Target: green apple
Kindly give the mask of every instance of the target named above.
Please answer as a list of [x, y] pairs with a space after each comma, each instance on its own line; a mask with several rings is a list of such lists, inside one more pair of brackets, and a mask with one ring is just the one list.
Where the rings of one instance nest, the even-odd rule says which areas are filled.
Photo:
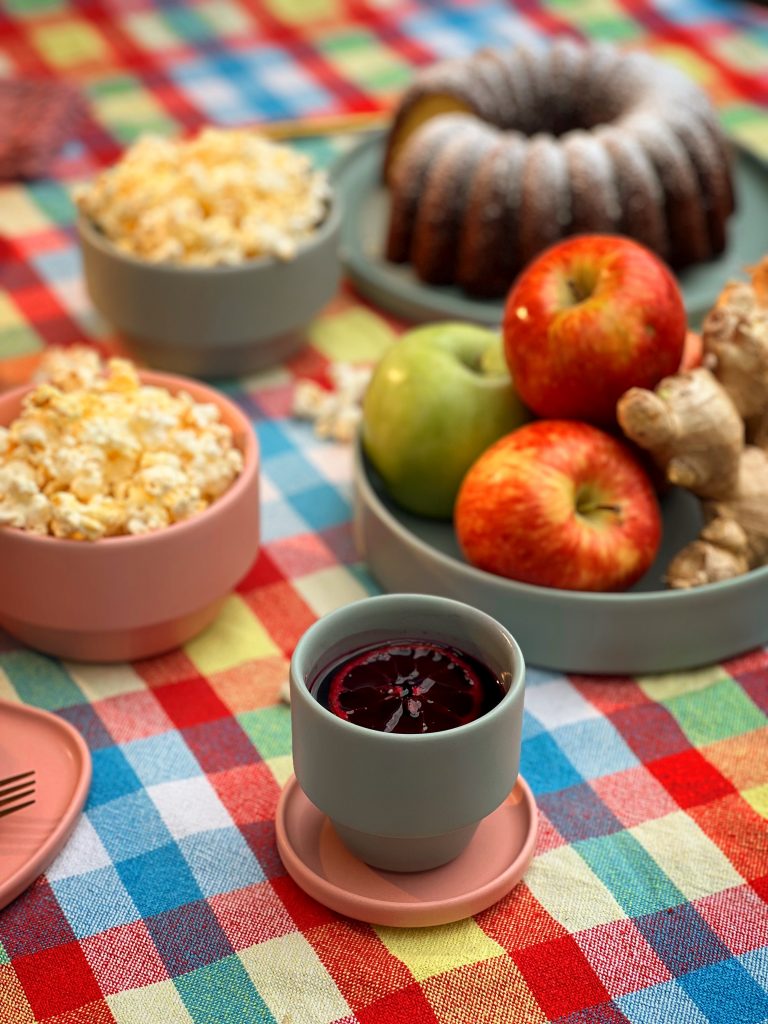
[[430, 518], [451, 519], [456, 495], [464, 475], [476, 458], [491, 444], [528, 420], [531, 416], [518, 397], [505, 364], [500, 333], [464, 322], [445, 322], [412, 329], [390, 348], [374, 371], [363, 401], [362, 441], [365, 452], [394, 500], [408, 511]]

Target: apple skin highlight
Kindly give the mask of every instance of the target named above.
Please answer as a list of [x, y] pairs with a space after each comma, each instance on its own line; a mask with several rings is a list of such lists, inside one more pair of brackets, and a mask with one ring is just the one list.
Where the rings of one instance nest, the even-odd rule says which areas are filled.
[[580, 422], [545, 420], [529, 423], [498, 441], [479, 457], [464, 478], [456, 502], [454, 522], [459, 543], [467, 562], [488, 572], [530, 584], [570, 590], [616, 591], [628, 588], [648, 570], [657, 553], [661, 537], [661, 518], [656, 496], [647, 475], [627, 447], [599, 429]]
[[675, 373], [680, 365], [686, 338], [686, 314], [680, 289], [670, 270], [654, 253], [634, 241], [616, 236], [588, 235], [573, 237], [550, 248], [524, 270], [509, 293], [504, 318], [505, 355], [516, 387], [524, 403], [540, 417], [572, 419], [608, 426], [614, 425], [617, 400], [632, 386], [652, 389], [662, 378]]

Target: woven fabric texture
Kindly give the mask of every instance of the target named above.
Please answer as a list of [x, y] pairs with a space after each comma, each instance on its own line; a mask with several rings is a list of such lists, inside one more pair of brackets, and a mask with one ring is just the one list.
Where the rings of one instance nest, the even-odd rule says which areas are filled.
[[[413, 930], [373, 927], [339, 917], [304, 894], [286, 874], [276, 853], [273, 819], [280, 790], [291, 771], [289, 711], [278, 700], [291, 652], [302, 632], [323, 612], [377, 590], [353, 546], [350, 447], [319, 439], [289, 415], [294, 384], [300, 376], [326, 382], [333, 361], [372, 363], [405, 327], [363, 301], [346, 285], [311, 328], [302, 354], [267, 373], [222, 385], [252, 417], [262, 450], [263, 543], [260, 556], [211, 629], [179, 651], [138, 663], [106, 667], [57, 662], [0, 637], [0, 696], [53, 710], [80, 730], [92, 750], [94, 777], [85, 812], [66, 849], [43, 877], [0, 914], [0, 1023], [7, 1024], [592, 1024], [760, 1024], [768, 1018], [768, 650], [688, 673], [646, 678], [592, 678], [529, 671], [521, 765], [540, 806], [539, 846], [523, 883], [489, 911], [450, 926]], [[722, 0], [521, 0], [517, 3], [408, 0], [207, 0], [185, 3], [140, 0], [5, 0], [0, 6], [0, 73], [69, 82], [88, 102], [88, 113], [41, 180], [0, 186], [0, 382], [12, 379], [47, 345], [90, 341], [108, 351], [115, 342], [84, 294], [70, 188], [110, 162], [141, 132], [179, 133], [210, 122], [226, 125], [386, 108], [417, 66], [487, 44], [523, 41], [541, 32], [604, 39], [647, 49], [683, 67], [712, 94], [732, 135], [768, 158], [768, 11]], [[318, 162], [328, 163], [350, 139], [301, 142]]]

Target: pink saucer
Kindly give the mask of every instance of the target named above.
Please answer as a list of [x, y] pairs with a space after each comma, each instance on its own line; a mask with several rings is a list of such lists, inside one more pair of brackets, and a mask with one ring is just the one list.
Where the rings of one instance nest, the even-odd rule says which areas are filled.
[[0, 701], [0, 778], [35, 769], [35, 803], [30, 807], [0, 819], [0, 909], [11, 902], [39, 876], [57, 856], [72, 832], [86, 799], [91, 777], [91, 757], [84, 740], [69, 723], [49, 712], [23, 705]]
[[506, 802], [481, 822], [470, 844], [460, 856], [445, 866], [424, 872], [398, 873], [374, 869], [351, 854], [338, 838], [329, 820], [311, 803], [292, 776], [284, 788], [277, 808], [276, 827], [278, 850], [287, 872], [304, 891], [326, 906], [342, 914], [373, 924], [398, 927], [418, 927], [444, 924], [472, 916], [498, 901], [518, 883], [533, 856], [537, 830], [537, 811], [531, 790], [521, 775]]

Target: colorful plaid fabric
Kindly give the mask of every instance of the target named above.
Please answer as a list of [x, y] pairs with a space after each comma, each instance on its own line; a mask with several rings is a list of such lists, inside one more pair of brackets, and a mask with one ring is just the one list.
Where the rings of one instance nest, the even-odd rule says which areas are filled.
[[[331, 360], [374, 361], [403, 327], [344, 290], [310, 330], [307, 350], [282, 368], [223, 386], [252, 416], [263, 454], [263, 546], [259, 559], [213, 627], [182, 650], [130, 666], [92, 666], [56, 662], [0, 637], [0, 696], [53, 710], [80, 729], [93, 752], [94, 776], [85, 814], [65, 851], [29, 891], [0, 913], [0, 1023], [5, 1024], [434, 1024], [759, 1024], [768, 1020], [768, 651], [695, 672], [640, 679], [568, 677], [532, 669], [528, 674], [522, 767], [540, 807], [540, 839], [524, 883], [492, 909], [455, 925], [410, 931], [367, 926], [339, 917], [304, 895], [287, 876], [276, 853], [273, 821], [280, 788], [291, 771], [289, 712], [277, 699], [295, 641], [318, 615], [377, 589], [353, 549], [348, 447], [318, 440], [288, 414], [297, 376], [324, 379]], [[564, 32], [643, 46], [682, 65], [714, 95], [732, 132], [768, 157], [768, 12], [725, 0], [521, 0], [516, 4], [413, 0], [201, 0], [191, 3], [133, 0], [5, 0], [0, 10], [0, 71], [65, 78], [88, 98], [91, 116], [44, 181], [0, 187], [0, 356], [16, 356], [85, 339], [108, 348], [113, 340], [86, 300], [74, 238], [69, 186], [111, 160], [141, 131], [186, 131], [210, 120], [224, 124], [383, 107], [420, 63], [487, 44]], [[337, 145], [307, 142], [317, 160], [329, 160]]]

